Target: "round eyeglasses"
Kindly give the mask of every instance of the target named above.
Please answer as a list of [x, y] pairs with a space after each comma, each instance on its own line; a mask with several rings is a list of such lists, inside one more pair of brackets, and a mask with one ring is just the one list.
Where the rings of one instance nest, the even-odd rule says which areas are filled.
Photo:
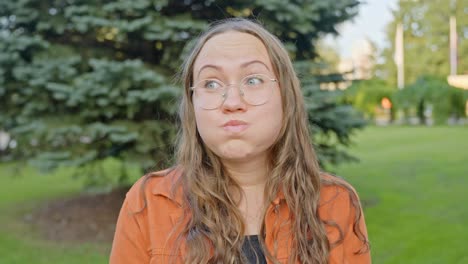
[[[272, 94], [274, 84], [278, 81], [264, 74], [254, 74], [246, 76], [242, 79], [238, 87], [240, 92], [240, 94], [247, 104], [256, 106], [264, 104], [269, 100]], [[203, 109], [210, 110], [218, 108], [226, 99], [228, 95], [229, 87], [236, 84], [225, 84], [221, 81], [216, 79], [205, 79], [200, 81], [194, 86], [189, 88], [193, 91], [194, 100], [195, 98]]]

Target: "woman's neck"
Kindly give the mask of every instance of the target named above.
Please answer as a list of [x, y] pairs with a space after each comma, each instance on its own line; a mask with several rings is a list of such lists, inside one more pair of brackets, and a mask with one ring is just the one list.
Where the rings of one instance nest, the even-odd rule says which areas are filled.
[[230, 176], [238, 183], [241, 188], [246, 190], [257, 189], [263, 189], [265, 185], [267, 177], [267, 164], [266, 159], [255, 159], [248, 161], [223, 161], [223, 165], [228, 172]]
[[223, 162], [224, 165], [229, 174], [239, 185], [243, 193], [233, 193], [235, 200], [239, 201], [238, 207], [244, 219], [245, 228], [244, 235], [257, 235], [259, 234], [263, 216], [264, 208], [264, 192], [268, 173], [266, 160], [261, 160], [257, 159], [246, 162]]

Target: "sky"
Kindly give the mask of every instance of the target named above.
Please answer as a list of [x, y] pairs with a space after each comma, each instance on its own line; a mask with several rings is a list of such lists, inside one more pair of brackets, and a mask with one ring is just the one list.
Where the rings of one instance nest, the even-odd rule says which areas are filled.
[[328, 36], [325, 39], [326, 43], [330, 44], [338, 49], [341, 58], [347, 58], [351, 57], [352, 49], [354, 45], [367, 38], [374, 42], [379, 50], [385, 47], [387, 41], [385, 31], [386, 25], [393, 19], [391, 10], [397, 9], [398, 0], [363, 0], [358, 14], [351, 22], [346, 22], [338, 27], [340, 34], [338, 37]]

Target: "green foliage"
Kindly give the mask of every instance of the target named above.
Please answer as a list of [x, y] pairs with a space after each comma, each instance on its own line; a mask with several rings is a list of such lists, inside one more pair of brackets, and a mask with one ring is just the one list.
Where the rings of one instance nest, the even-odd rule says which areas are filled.
[[448, 76], [450, 72], [449, 45], [449, 24], [450, 16], [454, 15], [457, 20], [458, 44], [458, 73], [463, 74], [468, 72], [468, 60], [464, 59], [468, 56], [468, 1], [464, 0], [442, 0], [420, 1], [410, 1], [400, 0], [398, 4], [399, 8], [395, 10], [393, 15], [394, 19], [387, 27], [387, 39], [390, 45], [382, 54], [385, 59], [385, 64], [380, 66], [380, 71], [384, 78], [389, 80], [391, 85], [396, 86], [396, 67], [394, 63], [395, 41], [396, 24], [402, 22], [404, 30], [405, 78], [405, 83], [414, 83], [420, 75], [431, 75], [440, 77], [444, 77]]
[[313, 142], [318, 154], [319, 160], [322, 165], [338, 164], [347, 161], [356, 161], [356, 159], [347, 153], [343, 148], [349, 146], [351, 142], [352, 131], [365, 126], [365, 122], [357, 111], [353, 107], [348, 104], [341, 104], [340, 100], [343, 95], [341, 90], [329, 91], [320, 89], [319, 80], [307, 72], [315, 70], [309, 63], [295, 63], [296, 69], [301, 79], [307, 110], [309, 114], [308, 117], [311, 131], [313, 135]]
[[365, 114], [367, 118], [371, 118], [375, 117], [376, 111], [376, 107], [380, 106], [382, 98], [387, 98], [391, 99], [392, 96], [396, 90], [387, 84], [385, 81], [377, 79], [372, 79], [370, 80], [355, 81], [349, 88], [347, 88], [344, 92], [343, 100], [347, 103], [351, 104], [356, 108]]
[[[0, 128], [7, 131], [17, 143], [16, 147], [0, 153], [1, 159], [28, 160], [44, 169], [51, 169], [61, 165], [88, 166], [108, 157], [113, 157], [130, 162], [136, 162], [144, 168], [167, 166], [171, 161], [176, 128], [177, 99], [181, 93], [180, 87], [173, 79], [190, 47], [190, 40], [199, 35], [214, 20], [235, 16], [257, 18], [286, 44], [293, 58], [311, 68], [316, 53], [312, 44], [322, 33], [336, 33], [336, 25], [355, 16], [359, 2], [355, 0], [323, 1], [282, 1], [278, 0], [236, 1], [154, 1], [146, 0], [124, 1], [83, 0], [57, 1], [36, 1], [30, 0], [0, 1], [0, 120]], [[350, 132], [363, 125], [351, 108], [338, 105], [333, 101], [336, 95], [319, 91], [317, 78], [304, 88], [309, 97], [308, 106], [321, 160], [339, 162], [345, 155], [339, 148], [348, 144]], [[309, 70], [303, 76], [313, 79]]]
[[398, 91], [394, 96], [396, 104], [396, 107], [407, 111], [411, 108], [417, 108], [417, 113], [423, 124], [425, 122], [424, 111], [429, 105], [433, 107], [432, 114], [433, 112], [434, 121], [439, 124], [445, 123], [449, 117], [460, 118], [465, 116], [465, 103], [468, 98], [468, 91], [452, 87], [448, 85], [446, 80], [432, 76], [421, 76], [412, 84], [404, 89]]

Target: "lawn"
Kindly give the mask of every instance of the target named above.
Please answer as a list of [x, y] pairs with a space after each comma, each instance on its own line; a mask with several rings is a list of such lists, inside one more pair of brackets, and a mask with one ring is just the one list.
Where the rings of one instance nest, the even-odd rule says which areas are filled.
[[[370, 127], [356, 134], [355, 145], [349, 151], [360, 159], [360, 163], [348, 164], [333, 168], [334, 172], [345, 178], [355, 186], [366, 205], [365, 214], [372, 247], [373, 263], [468, 263], [468, 253], [465, 249], [465, 241], [468, 236], [468, 229], [465, 225], [468, 218], [468, 197], [464, 191], [468, 184], [468, 127]], [[0, 250], [0, 264], [33, 263], [107, 263], [107, 256], [109, 245], [83, 245], [56, 243], [42, 240], [36, 231], [28, 227], [21, 220], [27, 212], [49, 199], [73, 195], [82, 189], [82, 181], [71, 179], [66, 169], [50, 175], [40, 175], [30, 168], [20, 171], [13, 170], [7, 165], [1, 165], [0, 170]]]
[[12, 166], [2, 165], [0, 172], [0, 223], [0, 264], [21, 264], [26, 263], [43, 264], [54, 263], [58, 264], [89, 263], [106, 263], [107, 259], [105, 252], [107, 245], [67, 245], [41, 240], [37, 231], [25, 224], [24, 217], [31, 211], [49, 199], [60, 197], [68, 197], [77, 193], [82, 189], [82, 181], [70, 178], [69, 170], [61, 170], [56, 173], [48, 175], [42, 175], [30, 168], [19, 171]]
[[365, 213], [372, 249], [373, 263], [419, 263], [468, 263], [468, 252], [465, 248], [468, 235], [467, 221], [468, 217], [468, 197], [465, 189], [468, 185], [468, 127], [438, 127], [434, 128], [416, 127], [371, 127], [358, 134], [355, 140], [356, 144], [350, 151], [362, 161], [357, 164], [346, 164], [334, 169], [336, 173], [350, 181], [357, 189], [363, 201], [368, 204]]
[[[23, 220], [33, 210], [44, 204], [47, 200], [71, 197], [84, 190], [85, 177], [73, 177], [73, 170], [69, 168], [58, 169], [54, 174], [41, 174], [29, 167], [19, 169], [11, 164], [1, 164], [0, 170], [0, 264], [21, 264], [25, 263], [40, 264], [52, 263], [57, 264], [108, 263], [108, 253], [111, 245], [95, 244], [59, 243], [51, 241], [43, 241], [38, 231], [28, 225]], [[117, 162], [112, 160], [107, 160], [104, 164], [103, 168], [107, 175], [118, 175], [117, 171], [121, 168]], [[139, 176], [135, 167], [129, 167], [128, 171], [133, 181]], [[108, 181], [116, 180], [110, 177]], [[97, 191], [86, 189], [88, 191]]]

